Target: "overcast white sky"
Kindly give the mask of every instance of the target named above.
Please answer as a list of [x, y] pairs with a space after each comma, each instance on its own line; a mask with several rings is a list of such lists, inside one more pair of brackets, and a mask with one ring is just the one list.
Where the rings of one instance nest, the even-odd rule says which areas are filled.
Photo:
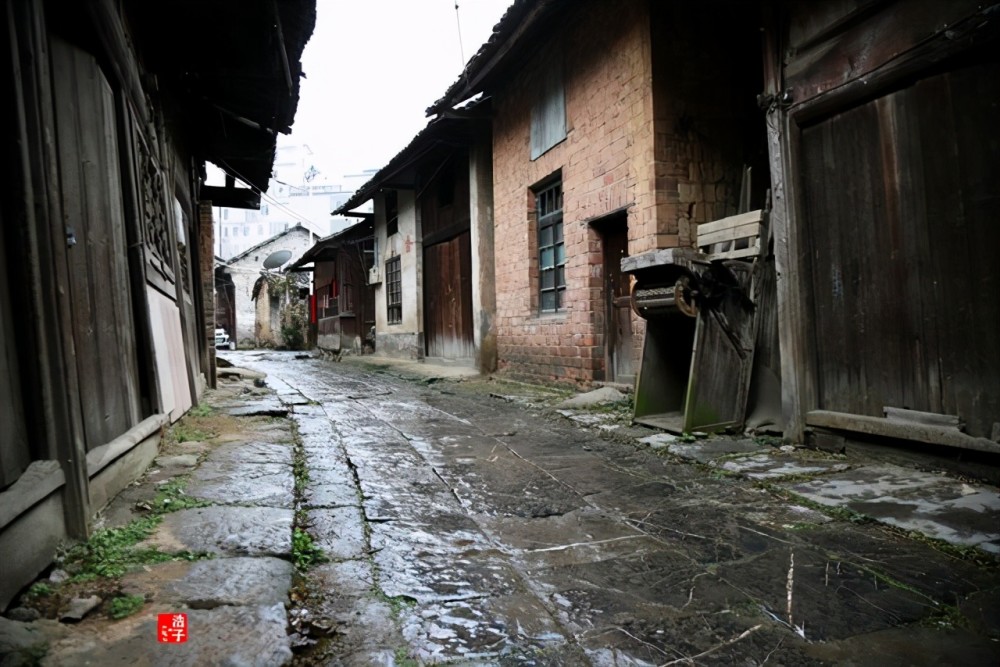
[[[382, 167], [428, 123], [423, 111], [457, 79], [464, 65], [460, 55], [459, 37], [454, 0], [317, 0], [317, 20], [315, 30], [304, 51], [300, 100], [291, 135], [279, 137], [279, 143], [307, 144], [313, 150], [316, 168], [332, 183], [338, 183], [342, 174]], [[512, 0], [457, 0], [465, 62], [471, 57], [487, 39]]]

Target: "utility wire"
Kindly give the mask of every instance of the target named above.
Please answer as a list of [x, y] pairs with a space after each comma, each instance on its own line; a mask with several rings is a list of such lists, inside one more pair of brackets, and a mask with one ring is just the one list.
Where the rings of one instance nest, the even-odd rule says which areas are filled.
[[[307, 223], [312, 226], [320, 226], [316, 223], [282, 204], [264, 191], [260, 191], [261, 196], [270, 203], [287, 213], [299, 222]], [[237, 178], [246, 183], [250, 183], [244, 176], [234, 169], [227, 163], [223, 161], [224, 168]]]
[[460, 59], [461, 57], [460, 67], [464, 68], [466, 64], [464, 56], [464, 50], [462, 38], [462, 33], [459, 12], [459, 5], [457, 0], [455, 2], [456, 22], [458, 33], [458, 37], [460, 52]]

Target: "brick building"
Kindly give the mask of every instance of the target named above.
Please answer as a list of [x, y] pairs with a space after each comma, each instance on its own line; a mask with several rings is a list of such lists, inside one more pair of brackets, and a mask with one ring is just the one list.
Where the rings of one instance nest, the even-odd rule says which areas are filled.
[[746, 3], [664, 3], [645, 0], [566, 2], [515, 2], [458, 80], [428, 111], [439, 114], [478, 93], [492, 98], [498, 364], [501, 370], [523, 377], [577, 382], [608, 381], [631, 384], [637, 367], [643, 324], [629, 309], [629, 282], [620, 272], [621, 257], [653, 249], [692, 244], [697, 224], [736, 213], [747, 167], [762, 177], [749, 183], [751, 206], [761, 208], [766, 190], [767, 159], [764, 120], [754, 101], [762, 86], [757, 8]]

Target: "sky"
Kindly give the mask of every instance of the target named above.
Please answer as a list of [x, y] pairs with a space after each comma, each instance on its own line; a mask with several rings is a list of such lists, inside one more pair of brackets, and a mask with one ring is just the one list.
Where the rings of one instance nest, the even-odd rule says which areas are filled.
[[[279, 137], [279, 144], [308, 144], [322, 179], [336, 184], [342, 175], [381, 168], [427, 124], [426, 110], [457, 79], [465, 63], [487, 39], [512, 0], [317, 0], [316, 28], [303, 53], [300, 99], [291, 135]], [[459, 5], [457, 22], [455, 4]], [[461, 27], [461, 49], [458, 23]]]

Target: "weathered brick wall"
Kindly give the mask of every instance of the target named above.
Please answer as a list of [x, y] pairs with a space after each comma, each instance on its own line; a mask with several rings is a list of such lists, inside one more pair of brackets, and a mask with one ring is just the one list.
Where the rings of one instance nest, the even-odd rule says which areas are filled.
[[[647, 3], [635, 0], [627, 2], [588, 2], [572, 13], [570, 21], [561, 24], [539, 52], [496, 97], [494, 128], [494, 180], [498, 359], [500, 370], [519, 376], [580, 382], [604, 379], [605, 352], [602, 248], [599, 235], [588, 221], [626, 206], [630, 238], [638, 242], [655, 231], [652, 169], [653, 155], [652, 78]], [[564, 233], [567, 259], [565, 313], [538, 314], [537, 255], [531, 186], [561, 169], [564, 193]], [[568, 131], [566, 139], [532, 162], [529, 151], [531, 112], [537, 90], [540, 64], [557, 57], [563, 59]]]
[[752, 29], [760, 21], [755, 4], [716, 0], [706, 3], [651, 3], [655, 133], [656, 247], [689, 246], [695, 244], [697, 225], [738, 213], [743, 166], [752, 166], [756, 196], [753, 206], [760, 207], [769, 175], [762, 113], [756, 108], [755, 97], [762, 89], [759, 32]]
[[[605, 304], [601, 237], [588, 222], [626, 205], [630, 255], [657, 248], [693, 245], [697, 224], [736, 213], [743, 165], [755, 168], [755, 206], [762, 205], [768, 175], [762, 118], [753, 103], [760, 88], [760, 52], [753, 3], [719, 1], [708, 4], [594, 0], [580, 3], [495, 98], [494, 141], [498, 351], [500, 370], [521, 376], [582, 382], [605, 379]], [[531, 186], [560, 170], [563, 178], [567, 285], [565, 314], [538, 315], [537, 255]], [[540, 64], [563, 57], [568, 131], [566, 139], [533, 162], [529, 153], [531, 110], [537, 93]], [[634, 361], [637, 369], [646, 323], [634, 318]]]

